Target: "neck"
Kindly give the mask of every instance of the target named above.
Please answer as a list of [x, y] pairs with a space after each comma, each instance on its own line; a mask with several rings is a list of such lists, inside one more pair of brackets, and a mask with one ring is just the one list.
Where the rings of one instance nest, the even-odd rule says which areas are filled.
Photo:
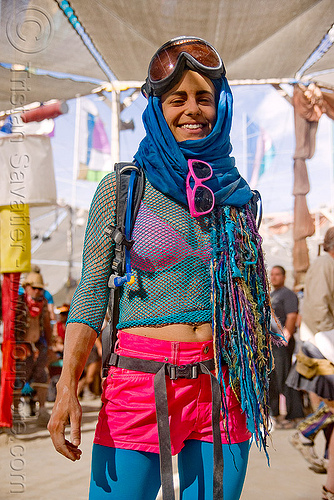
[[283, 283], [282, 285], [276, 286], [274, 286], [274, 290], [277, 290], [285, 286], [284, 285]]

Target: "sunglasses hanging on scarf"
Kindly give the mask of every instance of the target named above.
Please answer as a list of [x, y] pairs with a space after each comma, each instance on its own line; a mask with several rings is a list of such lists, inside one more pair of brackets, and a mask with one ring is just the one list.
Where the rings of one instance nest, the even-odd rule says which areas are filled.
[[199, 217], [207, 214], [211, 212], [214, 206], [215, 200], [214, 194], [211, 189], [204, 185], [203, 182], [208, 180], [213, 176], [212, 168], [209, 163], [200, 160], [188, 159], [188, 166], [189, 170], [186, 181], [186, 189], [187, 197], [190, 213], [192, 217]]

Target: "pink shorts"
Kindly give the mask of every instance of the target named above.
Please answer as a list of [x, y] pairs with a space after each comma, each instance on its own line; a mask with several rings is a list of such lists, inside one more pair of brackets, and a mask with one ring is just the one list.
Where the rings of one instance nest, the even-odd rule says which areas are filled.
[[[104, 383], [102, 398], [103, 405], [100, 411], [95, 435], [94, 443], [111, 447], [159, 453], [158, 435], [154, 391], [154, 375], [115, 367], [111, 367]], [[212, 442], [212, 427], [211, 416], [212, 406], [210, 376], [206, 374], [200, 374], [197, 379], [183, 379], [171, 380], [166, 376], [172, 455], [178, 454], [184, 446], [184, 440], [191, 439]], [[116, 352], [120, 355], [171, 363], [176, 365], [189, 364], [213, 358], [213, 342], [195, 343], [167, 341], [143, 337], [119, 331]], [[248, 440], [251, 435], [247, 430], [245, 416], [235, 395], [229, 386], [227, 386], [227, 396], [229, 431], [231, 443], [239, 443]], [[228, 443], [221, 416], [222, 444]], [[228, 370], [225, 366], [224, 378], [226, 386], [228, 383]]]

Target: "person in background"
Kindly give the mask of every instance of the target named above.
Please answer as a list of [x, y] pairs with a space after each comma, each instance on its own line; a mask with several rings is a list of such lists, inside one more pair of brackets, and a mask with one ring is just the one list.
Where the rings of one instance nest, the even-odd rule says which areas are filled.
[[55, 332], [56, 336], [61, 338], [64, 343], [65, 335], [66, 323], [67, 321], [70, 308], [70, 304], [64, 303], [61, 307], [57, 308], [58, 319], [56, 323], [56, 328]]
[[[282, 266], [276, 265], [271, 268], [270, 281], [273, 289], [271, 295], [272, 307], [276, 316], [279, 321], [288, 344], [285, 346], [273, 346], [273, 351], [275, 363], [275, 367], [270, 376], [270, 406], [272, 415], [275, 420], [275, 428], [288, 429], [294, 428], [299, 420], [304, 418], [304, 413], [301, 394], [297, 391], [288, 387], [285, 383], [292, 365], [292, 358], [295, 348], [295, 340], [294, 335], [296, 328], [296, 323], [298, 312], [298, 299], [296, 294], [285, 286], [286, 272]], [[280, 407], [279, 403], [281, 394], [285, 396], [286, 404], [286, 415], [283, 420], [279, 420], [280, 412]], [[273, 317], [272, 322], [272, 329], [278, 331], [278, 327]]]
[[66, 323], [68, 316], [70, 305], [65, 302], [63, 305], [55, 309], [58, 317], [54, 330], [53, 328], [53, 337], [52, 348], [49, 352], [48, 361], [48, 367], [50, 379], [48, 390], [47, 400], [51, 402], [55, 401], [56, 395], [56, 385], [60, 376], [63, 363], [63, 355]]
[[[323, 246], [324, 254], [317, 257], [310, 266], [305, 276], [303, 307], [300, 331], [300, 337], [303, 342], [300, 353], [297, 354], [297, 361], [290, 373], [287, 382], [290, 387], [308, 392], [315, 412], [297, 426], [298, 431], [291, 438], [290, 443], [300, 451], [306, 460], [314, 467], [327, 469], [327, 479], [322, 492], [322, 499], [327, 500], [334, 500], [334, 436], [333, 431], [334, 395], [334, 227], [330, 227], [325, 233]], [[325, 452], [325, 460], [319, 458], [314, 450], [314, 440], [319, 431], [324, 429], [328, 451], [328, 464], [326, 460], [327, 455]]]
[[48, 354], [48, 349], [51, 349], [52, 341], [52, 332], [49, 311], [47, 305], [47, 301], [44, 296], [44, 282], [41, 273], [31, 272], [26, 277], [23, 285], [24, 293], [19, 295], [15, 316], [16, 360], [16, 378], [14, 392], [14, 412], [18, 413], [18, 405], [24, 385], [27, 384], [36, 391], [36, 399], [39, 404], [38, 419], [38, 423], [42, 425], [46, 425], [49, 419], [49, 415], [45, 407], [45, 403], [48, 389], [48, 374], [47, 370]]
[[101, 382], [102, 355], [102, 350], [101, 335], [96, 340], [88, 357], [83, 374], [79, 381], [78, 386], [78, 395], [83, 399], [87, 400], [96, 399], [97, 395], [92, 389], [92, 386], [96, 378]]
[[[46, 289], [45, 288], [43, 294], [47, 302], [47, 306], [49, 311], [51, 325], [53, 329], [54, 328], [56, 324], [56, 317], [54, 309], [54, 300], [52, 294]], [[33, 264], [31, 266], [31, 272], [34, 272], [39, 274], [41, 273], [39, 265]], [[19, 295], [23, 295], [24, 293], [24, 289], [22, 285], [20, 285], [19, 288]]]

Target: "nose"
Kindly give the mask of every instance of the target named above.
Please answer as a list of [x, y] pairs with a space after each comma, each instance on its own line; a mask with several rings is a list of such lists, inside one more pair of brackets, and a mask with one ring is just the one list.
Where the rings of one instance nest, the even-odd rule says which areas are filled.
[[196, 115], [201, 113], [201, 111], [196, 98], [194, 97], [189, 97], [187, 101], [187, 105], [186, 109], [185, 114], [190, 115]]

